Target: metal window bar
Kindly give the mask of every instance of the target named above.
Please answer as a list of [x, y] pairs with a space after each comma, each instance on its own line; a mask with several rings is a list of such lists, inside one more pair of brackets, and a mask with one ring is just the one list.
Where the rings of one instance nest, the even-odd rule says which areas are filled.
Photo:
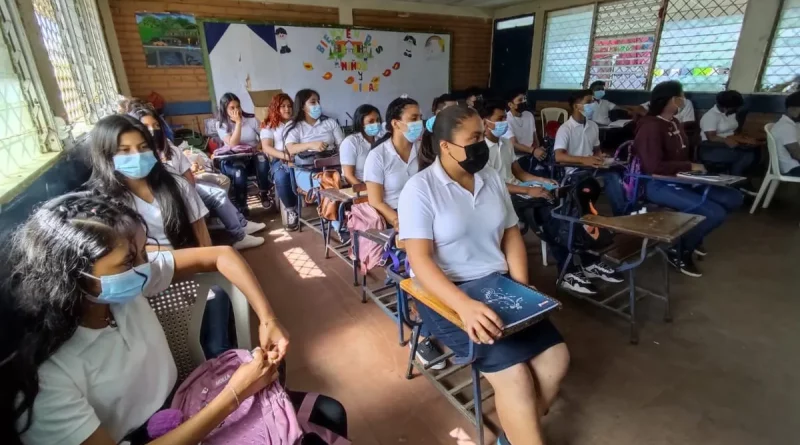
[[547, 13], [545, 28], [545, 37], [542, 60], [540, 88], [556, 89], [560, 88], [575, 89], [581, 88], [585, 78], [586, 62], [589, 54], [594, 16], [595, 5], [580, 7], [551, 12]]
[[114, 113], [113, 105], [117, 99], [117, 83], [114, 76], [105, 38], [101, 28], [101, 21], [96, 3], [91, 0], [74, 0], [80, 23], [85, 24], [81, 28], [84, 34], [84, 40], [88, 54], [88, 60], [92, 69], [92, 80], [95, 91], [93, 96], [93, 109], [101, 117]]
[[759, 87], [761, 92], [788, 92], [797, 87], [797, 80], [800, 73], [800, 0], [784, 0], [772, 38], [768, 55], [762, 70]]

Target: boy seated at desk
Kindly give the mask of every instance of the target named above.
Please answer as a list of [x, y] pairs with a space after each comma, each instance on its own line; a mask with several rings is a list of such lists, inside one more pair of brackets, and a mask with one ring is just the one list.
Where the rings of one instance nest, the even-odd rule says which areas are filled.
[[785, 99], [786, 113], [775, 123], [770, 132], [775, 140], [780, 172], [783, 175], [796, 177], [800, 177], [800, 145], [798, 136], [800, 133], [800, 102], [800, 92], [794, 92]]
[[[517, 214], [530, 227], [534, 227], [538, 224], [534, 212], [545, 212], [549, 214], [553, 208], [553, 196], [545, 187], [554, 187], [558, 184], [551, 179], [535, 176], [523, 170], [514, 158], [514, 151], [510, 141], [502, 137], [508, 126], [503, 104], [499, 102], [488, 102], [480, 109], [480, 116], [483, 120], [485, 141], [489, 149], [489, 160], [486, 166], [495, 170], [506, 185], [512, 199], [512, 203]], [[582, 257], [582, 270], [567, 273], [562, 281], [561, 286], [572, 291], [589, 295], [597, 293], [590, 280], [592, 278], [598, 278], [608, 282], [617, 283], [623, 280], [613, 269], [595, 257]], [[545, 239], [559, 264], [559, 270], [564, 267], [568, 253], [566, 246], [559, 246]], [[525, 183], [537, 183], [543, 186], [530, 186]]]
[[508, 124], [507, 131], [502, 137], [510, 141], [514, 149], [517, 158], [521, 159], [520, 164], [526, 171], [530, 173], [534, 171], [542, 160], [546, 157], [546, 152], [543, 148], [539, 146], [536, 130], [535, 120], [534, 116], [531, 112], [526, 110], [527, 106], [526, 92], [513, 92], [508, 98], [507, 109], [508, 107], [507, 120]]
[[[641, 173], [648, 175], [674, 176], [678, 173], [692, 171], [705, 171], [704, 165], [690, 162], [687, 136], [676, 117], [685, 100], [681, 83], [676, 81], [668, 81], [657, 85], [651, 93], [651, 105], [647, 115], [638, 121], [633, 148], [634, 153], [641, 159]], [[669, 261], [679, 272], [692, 277], [701, 277], [702, 273], [697, 269], [692, 257], [692, 252], [704, 257], [707, 252], [701, 247], [705, 237], [724, 222], [729, 212], [742, 205], [742, 193], [729, 187], [711, 186], [706, 197], [703, 197], [705, 187], [698, 187], [688, 184], [680, 184], [657, 179], [643, 180], [645, 199], [655, 204], [681, 211], [706, 216], [705, 220], [683, 235], [680, 245], [682, 251], [673, 250], [669, 252]]]
[[[592, 92], [593, 96], [593, 102], [595, 105], [593, 114], [589, 119], [603, 127], [609, 127], [604, 129], [605, 133], [603, 140], [603, 146], [607, 148], [615, 150], [621, 144], [632, 139], [634, 126], [632, 119], [636, 114], [637, 107], [625, 106], [620, 106], [610, 101], [605, 99], [606, 91], [606, 83], [600, 79], [591, 83], [589, 88]], [[610, 111], [619, 109], [627, 111], [629, 116], [628, 118], [618, 120], [614, 126], [611, 126], [612, 120], [610, 116]]]
[[[588, 168], [603, 168], [605, 161], [600, 151], [599, 130], [597, 124], [591, 120], [597, 106], [594, 100], [594, 93], [590, 90], [581, 90], [574, 93], [568, 101], [573, 115], [559, 129], [557, 133], [554, 146], [555, 152], [555, 159], [557, 163], [578, 164]], [[610, 169], [604, 169], [598, 172], [598, 176], [603, 178], [605, 185], [605, 190], [611, 205], [613, 214], [617, 216], [624, 214], [626, 201], [620, 173]], [[568, 174], [575, 170], [568, 169]]]
[[[733, 176], [745, 176], [747, 172], [756, 162], [756, 149], [760, 144], [758, 140], [739, 133], [739, 122], [737, 118], [737, 113], [744, 104], [743, 96], [737, 91], [729, 90], [718, 93], [716, 97], [716, 104], [702, 116], [700, 123], [701, 141], [698, 151], [698, 159], [708, 168], [715, 165], [724, 166]], [[748, 187], [739, 187], [742, 191], [754, 197], [756, 193]]]

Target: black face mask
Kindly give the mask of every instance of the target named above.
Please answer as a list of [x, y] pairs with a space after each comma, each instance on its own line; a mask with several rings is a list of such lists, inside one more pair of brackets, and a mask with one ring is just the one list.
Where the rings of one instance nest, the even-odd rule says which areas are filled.
[[465, 150], [466, 158], [462, 161], [458, 161], [450, 153], [450, 157], [457, 161], [459, 166], [466, 172], [473, 175], [485, 167], [489, 160], [489, 148], [484, 139], [481, 141], [465, 146], [461, 146], [450, 142], [450, 144], [463, 148]]

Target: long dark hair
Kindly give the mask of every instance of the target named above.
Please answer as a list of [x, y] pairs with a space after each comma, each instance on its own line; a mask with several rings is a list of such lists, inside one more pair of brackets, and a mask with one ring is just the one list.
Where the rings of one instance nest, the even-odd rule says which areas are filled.
[[401, 97], [394, 100], [388, 105], [386, 113], [386, 133], [372, 144], [371, 148], [376, 147], [393, 137], [393, 132], [392, 121], [397, 120], [402, 120], [402, 116], [403, 112], [407, 106], [418, 106], [418, 102], [413, 99], [405, 97]]
[[681, 82], [672, 80], [660, 83], [652, 89], [650, 103], [647, 114], [651, 116], [657, 116], [661, 114], [671, 99], [683, 95], [683, 88]]
[[159, 124], [162, 131], [163, 141], [158, 141], [154, 140], [154, 144], [152, 148], [155, 153], [157, 158], [163, 157], [168, 160], [172, 160], [172, 150], [169, 149], [166, 135], [163, 130], [166, 126], [165, 122], [157, 113], [150, 109], [145, 107], [134, 107], [128, 114], [141, 122], [144, 117], [147, 116], [153, 117]]
[[[125, 176], [115, 170], [113, 159], [118, 150], [120, 135], [133, 131], [139, 132], [150, 147], [154, 146], [150, 133], [139, 121], [130, 116], [122, 115], [112, 115], [104, 118], [97, 123], [91, 134], [90, 155], [92, 174], [87, 186], [116, 198], [123, 198], [132, 204], [133, 195], [125, 184]], [[165, 234], [174, 248], [196, 247], [199, 243], [194, 234], [183, 198], [181, 187], [178, 181], [185, 180], [169, 172], [162, 163], [158, 161], [145, 179], [161, 210]]]
[[[222, 95], [219, 102], [217, 118], [220, 123], [226, 131], [230, 131], [233, 124], [227, 113], [227, 109], [230, 102], [236, 101], [241, 105], [241, 100], [234, 94], [229, 92]], [[242, 109], [242, 118], [249, 118], [254, 117], [254, 114], [246, 112]]]
[[446, 108], [439, 113], [434, 124], [430, 144], [423, 144], [418, 155], [418, 162], [420, 171], [426, 168], [432, 164], [440, 153], [440, 141], [452, 141], [454, 132], [459, 129], [464, 121], [472, 117], [479, 116], [478, 112], [474, 108], [463, 105], [458, 105]]
[[[0, 370], [3, 380], [0, 391], [0, 436], [14, 444], [21, 443], [19, 435], [30, 427], [32, 420], [31, 409], [39, 391], [38, 368], [62, 346], [75, 332], [83, 315], [84, 281], [83, 273], [91, 274], [94, 263], [113, 250], [121, 238], [128, 239], [134, 247], [136, 231], [141, 227], [141, 219], [134, 210], [110, 197], [83, 192], [58, 197], [44, 204], [19, 228], [15, 231], [6, 268], [11, 270], [6, 286], [12, 294], [2, 311], [9, 311], [16, 320], [17, 328], [13, 336], [5, 337], [4, 342], [15, 342], [15, 354]], [[21, 420], [22, 428], [17, 429], [17, 422]]]
[[363, 104], [356, 109], [354, 113], [353, 120], [353, 133], [359, 133], [366, 138], [365, 130], [364, 119], [370, 114], [374, 112], [378, 115], [378, 123], [382, 123], [381, 116], [379, 110], [375, 106], [368, 104]]
[[[305, 121], [306, 117], [305, 106], [306, 102], [314, 96], [317, 96], [318, 100], [321, 100], [321, 97], [317, 91], [310, 89], [302, 89], [296, 93], [293, 105], [293, 116], [286, 128], [284, 132], [284, 143], [285, 145], [286, 136], [301, 122]], [[327, 120], [329, 117], [322, 113], [318, 120], [320, 122]]]

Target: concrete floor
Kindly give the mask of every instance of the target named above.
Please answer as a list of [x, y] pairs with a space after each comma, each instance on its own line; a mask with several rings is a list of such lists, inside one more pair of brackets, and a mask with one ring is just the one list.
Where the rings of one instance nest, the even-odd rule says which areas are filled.
[[[565, 308], [552, 318], [565, 338], [573, 359], [559, 400], [544, 421], [547, 444], [595, 445], [618, 444], [786, 445], [798, 443], [795, 424], [800, 415], [800, 291], [800, 231], [798, 210], [777, 204], [755, 215], [737, 214], [705, 242], [709, 255], [699, 264], [706, 276], [695, 279], [671, 273], [673, 324], [661, 322], [662, 303], [645, 301], [641, 313], [641, 344], [629, 345], [627, 322], [566, 296], [558, 295]], [[351, 438], [355, 444], [382, 445], [405, 443], [415, 445], [456, 444], [447, 434], [458, 426], [475, 435], [471, 425], [421, 375], [409, 381], [403, 378], [409, 349], [398, 346], [395, 325], [373, 303], [361, 304], [359, 292], [352, 285], [352, 270], [337, 258], [324, 259], [321, 237], [307, 229], [301, 233], [285, 233], [272, 215], [264, 246], [244, 252], [292, 339], [288, 362], [288, 384], [292, 389], [321, 392], [339, 399], [347, 408]], [[537, 238], [528, 234], [532, 284], [554, 296], [555, 266], [542, 267]], [[642, 279], [655, 278], [655, 265], [650, 264]], [[490, 402], [484, 411], [490, 418], [497, 419]]]

